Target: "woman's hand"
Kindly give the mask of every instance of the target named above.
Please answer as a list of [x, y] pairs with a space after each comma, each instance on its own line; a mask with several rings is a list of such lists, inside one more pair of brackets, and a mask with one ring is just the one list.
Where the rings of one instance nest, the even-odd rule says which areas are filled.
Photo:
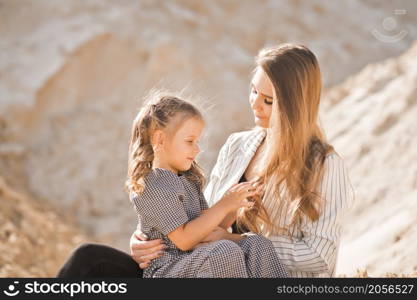
[[141, 269], [144, 269], [148, 267], [150, 262], [154, 259], [160, 257], [163, 253], [163, 251], [166, 247], [162, 239], [159, 239], [148, 241], [148, 237], [143, 233], [138, 228], [132, 235], [130, 239], [130, 254], [132, 257], [138, 264]]

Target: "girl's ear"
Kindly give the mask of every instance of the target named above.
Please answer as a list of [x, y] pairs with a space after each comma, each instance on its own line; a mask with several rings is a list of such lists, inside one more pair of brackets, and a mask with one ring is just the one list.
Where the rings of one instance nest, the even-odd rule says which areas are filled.
[[153, 135], [151, 142], [155, 153], [161, 149], [165, 142], [165, 135], [163, 131], [161, 130], [156, 130]]

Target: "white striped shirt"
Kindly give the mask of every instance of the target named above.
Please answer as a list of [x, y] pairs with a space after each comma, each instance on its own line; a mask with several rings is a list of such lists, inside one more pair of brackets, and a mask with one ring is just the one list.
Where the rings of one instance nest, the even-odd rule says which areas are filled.
[[[319, 189], [324, 200], [323, 208], [319, 218], [313, 222], [304, 216], [300, 224], [290, 227], [291, 236], [287, 235], [272, 236], [268, 237], [273, 243], [276, 251], [291, 277], [333, 277], [335, 273], [335, 268], [339, 245], [341, 230], [341, 219], [348, 209], [353, 205], [354, 193], [349, 177], [347, 169], [342, 159], [336, 153], [326, 156], [324, 177]], [[260, 144], [265, 137], [267, 130], [257, 127], [249, 131], [238, 132], [230, 135], [226, 142], [220, 150], [217, 161], [211, 172], [210, 179], [204, 193], [206, 199], [211, 206], [222, 197], [227, 190], [241, 178]], [[281, 204], [280, 211], [279, 226], [288, 225], [290, 220], [286, 204]]]

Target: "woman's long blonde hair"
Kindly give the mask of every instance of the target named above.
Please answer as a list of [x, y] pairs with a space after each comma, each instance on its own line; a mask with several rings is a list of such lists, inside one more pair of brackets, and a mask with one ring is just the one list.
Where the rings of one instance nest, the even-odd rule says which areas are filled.
[[[190, 103], [175, 96], [169, 95], [162, 91], [152, 90], [145, 99], [143, 107], [141, 108], [133, 122], [128, 157], [128, 166], [127, 179], [125, 183], [125, 187], [128, 193], [133, 192], [138, 194], [142, 193], [145, 186], [144, 178], [148, 175], [152, 168], [154, 157], [154, 153], [151, 141], [154, 132], [158, 129], [164, 130], [170, 134], [167, 135], [172, 137], [183, 122], [190, 118], [195, 118], [204, 121], [202, 116], [198, 109]], [[197, 182], [201, 190], [205, 184], [204, 175], [201, 167], [194, 161], [189, 170], [183, 172], [184, 176], [193, 181]]]
[[[238, 226], [243, 226], [252, 231], [268, 235], [274, 233], [289, 232], [288, 228], [300, 222], [302, 217], [307, 217], [312, 221], [317, 220], [320, 215], [322, 200], [318, 187], [323, 176], [325, 156], [334, 150], [332, 146], [326, 143], [325, 136], [318, 124], [318, 116], [322, 85], [320, 69], [315, 55], [305, 46], [289, 44], [284, 44], [277, 47], [262, 49], [256, 58], [256, 66], [263, 69], [272, 82], [275, 93], [266, 139], [266, 145], [265, 164], [260, 172], [257, 182], [263, 189], [263, 196], [261, 201], [256, 201], [254, 209], [247, 210], [240, 210], [238, 218]], [[288, 227], [282, 228], [278, 226], [281, 213], [278, 208], [284, 200], [287, 205], [291, 217]]]

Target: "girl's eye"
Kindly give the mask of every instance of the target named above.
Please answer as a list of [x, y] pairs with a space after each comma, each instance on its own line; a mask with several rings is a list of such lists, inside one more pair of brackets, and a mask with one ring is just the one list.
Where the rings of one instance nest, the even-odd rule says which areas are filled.
[[268, 102], [267, 99], [264, 99], [264, 103], [268, 105], [272, 105], [274, 103], [272, 102]]

